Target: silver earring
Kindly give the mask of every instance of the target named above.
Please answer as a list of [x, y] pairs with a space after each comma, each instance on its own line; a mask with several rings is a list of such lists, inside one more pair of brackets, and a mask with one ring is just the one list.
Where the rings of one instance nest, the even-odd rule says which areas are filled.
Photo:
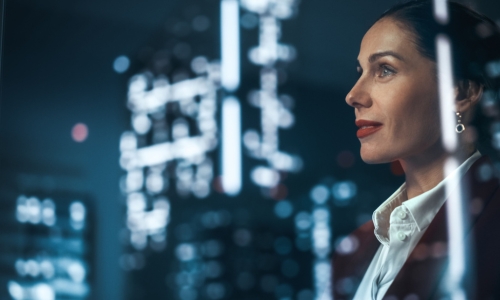
[[459, 113], [461, 112], [456, 112], [457, 118], [458, 118], [456, 128], [455, 127], [456, 132], [460, 134], [466, 130], [464, 129], [466, 129], [464, 124], [462, 124], [462, 119], [461, 121], [462, 115]]

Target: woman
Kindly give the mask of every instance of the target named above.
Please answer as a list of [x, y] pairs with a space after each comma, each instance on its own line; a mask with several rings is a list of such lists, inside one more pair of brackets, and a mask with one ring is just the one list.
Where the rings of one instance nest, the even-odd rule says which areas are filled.
[[[498, 179], [488, 176], [476, 177], [477, 170], [493, 170], [486, 157], [482, 157], [467, 132], [473, 113], [485, 90], [492, 87], [484, 71], [486, 63], [500, 53], [500, 32], [492, 21], [457, 3], [448, 2], [449, 23], [443, 26], [434, 20], [432, 1], [413, 1], [393, 7], [382, 15], [363, 37], [358, 58], [359, 79], [346, 97], [346, 102], [354, 108], [358, 128], [357, 135], [361, 144], [361, 158], [371, 164], [399, 161], [405, 173], [405, 183], [374, 212], [372, 220], [347, 237], [359, 243], [358, 251], [347, 254], [337, 254], [334, 258], [334, 287], [335, 299], [377, 300], [382, 299], [441, 299], [445, 292], [442, 288], [447, 267], [447, 230], [445, 202], [449, 195], [446, 185], [456, 179], [461, 180], [457, 190], [468, 184], [471, 188], [466, 206], [471, 208], [469, 237], [473, 243], [475, 273], [468, 278], [468, 284], [475, 281], [468, 299], [500, 299], [500, 191]], [[462, 154], [461, 165], [445, 179], [444, 164], [450, 154], [442, 147], [435, 40], [439, 33], [445, 33], [452, 42], [455, 95], [456, 129]], [[347, 288], [353, 283], [360, 283], [356, 289]]]

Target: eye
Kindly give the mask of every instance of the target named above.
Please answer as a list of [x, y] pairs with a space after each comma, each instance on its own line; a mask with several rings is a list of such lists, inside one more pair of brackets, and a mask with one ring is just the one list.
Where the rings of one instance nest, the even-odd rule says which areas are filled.
[[396, 71], [392, 69], [392, 68], [387, 65], [381, 65], [380, 68], [380, 77], [387, 77], [392, 75], [396, 73]]

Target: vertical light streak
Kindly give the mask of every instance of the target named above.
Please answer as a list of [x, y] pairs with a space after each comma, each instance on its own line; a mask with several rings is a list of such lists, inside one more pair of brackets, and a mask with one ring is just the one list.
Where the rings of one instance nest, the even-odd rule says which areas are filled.
[[235, 196], [240, 192], [242, 183], [241, 182], [241, 111], [240, 104], [235, 97], [228, 97], [224, 99], [222, 106], [222, 185], [223, 189], [228, 195]]
[[[465, 238], [466, 218], [464, 218], [463, 200], [458, 176], [451, 176], [446, 186], [446, 194], [449, 195], [446, 206], [448, 227], [448, 245], [449, 253], [448, 286], [451, 299], [456, 300], [466, 300], [466, 294], [463, 286], [464, 278], [466, 274], [466, 247]], [[459, 166], [457, 159], [452, 157], [445, 162], [444, 170], [446, 175], [453, 173]]]
[[228, 91], [234, 91], [239, 87], [240, 81], [240, 48], [239, 25], [239, 5], [237, 0], [222, 0], [221, 5], [221, 85]]
[[454, 129], [455, 121], [454, 110], [455, 112], [454, 97], [454, 93], [451, 52], [451, 46], [449, 38], [443, 35], [438, 35], [436, 40], [437, 50], [438, 77], [439, 85], [441, 124], [442, 139], [444, 148], [450, 153], [454, 153], [457, 149], [458, 143], [458, 139]]
[[[459, 155], [458, 138], [454, 128], [456, 120], [454, 115], [455, 107], [452, 62], [452, 55], [450, 39], [445, 35], [439, 34], [436, 39], [438, 74], [442, 139], [443, 145], [449, 156], [444, 166], [444, 176], [449, 178], [446, 185], [446, 194], [449, 195], [446, 203], [448, 231], [449, 264], [447, 278], [447, 291], [450, 299], [457, 300], [465, 300], [467, 295], [464, 285], [467, 270], [466, 257], [468, 250], [465, 240], [465, 236], [467, 225], [467, 219], [464, 214], [462, 193], [459, 182], [460, 178], [457, 176], [448, 177], [459, 167]], [[434, 0], [434, 14], [436, 21], [443, 25], [448, 23], [449, 17], [447, 3], [445, 0]]]
[[[238, 101], [234, 96], [229, 96], [224, 99], [222, 106], [222, 179], [222, 186], [225, 193], [231, 196], [237, 195], [241, 189], [241, 109]], [[228, 92], [234, 92], [239, 87], [240, 81], [240, 50], [239, 27], [239, 4], [237, 0], [221, 0], [221, 86]]]
[[445, 0], [435, 0], [433, 1], [434, 7], [434, 16], [437, 21], [441, 24], [447, 24], [449, 20], [448, 10], [447, 5], [447, 1]]

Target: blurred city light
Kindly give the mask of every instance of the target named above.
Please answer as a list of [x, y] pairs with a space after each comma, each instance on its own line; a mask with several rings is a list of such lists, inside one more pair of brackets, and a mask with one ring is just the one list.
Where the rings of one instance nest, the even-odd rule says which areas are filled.
[[36, 299], [45, 300], [65, 298], [76, 299], [86, 299], [90, 292], [88, 277], [88, 232], [86, 225], [87, 215], [85, 204], [81, 201], [70, 201], [65, 197], [55, 196], [39, 201], [40, 197], [21, 195], [17, 197], [15, 209], [10, 212], [18, 224], [11, 224], [12, 229], [18, 227], [21, 231], [16, 230], [12, 232], [15, 236], [20, 232], [30, 232], [26, 237], [39, 242], [33, 243], [24, 238], [24, 242], [12, 244], [7, 242], [7, 249], [14, 252], [3, 253], [15, 258], [12, 263], [15, 274], [7, 284], [8, 293], [12, 299]]
[[286, 200], [282, 200], [278, 202], [277, 202], [274, 209], [275, 213], [278, 217], [283, 219], [287, 218], [291, 216], [293, 212], [293, 206], [291, 202]]
[[347, 205], [349, 200], [355, 197], [357, 193], [357, 187], [355, 183], [351, 181], [347, 180], [347, 181], [336, 182], [333, 186], [332, 189], [332, 194], [334, 198], [335, 203], [338, 205]]
[[113, 65], [113, 69], [118, 73], [123, 73], [127, 71], [130, 65], [130, 61], [128, 57], [123, 55], [121, 56], [119, 56], [114, 60]]
[[72, 129], [72, 130], [71, 134], [74, 141], [78, 142], [82, 142], [86, 140], [88, 136], [88, 128], [85, 124], [81, 123], [77, 123]]
[[286, 62], [295, 59], [295, 50], [292, 46], [280, 44], [281, 28], [280, 19], [288, 19], [296, 12], [298, 1], [289, 1], [275, 2], [264, 0], [261, 1], [242, 1], [241, 5], [249, 12], [242, 19], [242, 25], [246, 28], [252, 28], [257, 16], [259, 25], [259, 45], [249, 50], [248, 55], [249, 59], [253, 64], [261, 66], [260, 77], [260, 89], [251, 91], [248, 97], [251, 104], [261, 110], [261, 134], [253, 129], [246, 130], [244, 136], [244, 144], [249, 155], [256, 159], [266, 161], [269, 167], [258, 167], [252, 171], [251, 177], [255, 184], [267, 188], [272, 188], [278, 185], [280, 178], [273, 174], [279, 171], [298, 172], [302, 166], [302, 160], [297, 156], [286, 153], [279, 150], [279, 128], [286, 129], [292, 127], [295, 117], [287, 104], [292, 97], [278, 94], [278, 71], [276, 65], [278, 61]]
[[296, 227], [301, 230], [305, 230], [309, 227], [311, 232], [310, 236], [314, 258], [313, 263], [313, 276], [315, 292], [314, 299], [321, 300], [328, 300], [333, 299], [332, 288], [332, 274], [333, 272], [330, 258], [332, 235], [332, 231], [330, 207], [327, 201], [330, 195], [329, 190], [325, 185], [317, 185], [310, 191], [310, 197], [312, 201], [312, 211], [310, 216], [306, 213], [301, 213], [296, 216]]
[[327, 187], [323, 185], [316, 185], [311, 191], [310, 196], [313, 201], [318, 204], [323, 204], [326, 202], [330, 195], [329, 191]]

